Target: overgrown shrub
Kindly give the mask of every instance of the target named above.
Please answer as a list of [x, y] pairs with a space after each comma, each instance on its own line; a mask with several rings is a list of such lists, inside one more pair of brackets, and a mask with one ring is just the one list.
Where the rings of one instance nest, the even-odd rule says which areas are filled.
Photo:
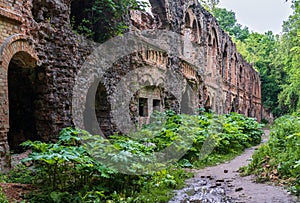
[[259, 149], [253, 156], [253, 160], [250, 164], [246, 169], [246, 173], [250, 174], [251, 173], [256, 175], [259, 181], [272, 181], [279, 182], [283, 184], [288, 184], [290, 188], [291, 192], [300, 195], [300, 115], [295, 114], [293, 115], [288, 115], [277, 119], [274, 124], [271, 128], [270, 136], [270, 140], [266, 144], [262, 145]]
[[[116, 202], [166, 202], [172, 195], [171, 191], [182, 185], [187, 174], [177, 166], [186, 167], [209, 165], [223, 159], [228, 155], [232, 157], [250, 145], [259, 143], [261, 138], [261, 126], [253, 119], [238, 114], [218, 115], [203, 112], [199, 115], [180, 115], [171, 111], [157, 112], [152, 116], [150, 124], [127, 136], [115, 134], [106, 139], [89, 133], [80, 129], [66, 128], [62, 130], [57, 143], [32, 142], [28, 141], [21, 145], [32, 149], [32, 153], [22, 162], [33, 162], [35, 172], [34, 183], [40, 186], [39, 195], [35, 194], [30, 197], [30, 202], [101, 202], [110, 200]], [[213, 150], [205, 157], [201, 157], [203, 153], [202, 146], [209, 137], [213, 143]], [[184, 152], [178, 163], [174, 163], [177, 167], [168, 165], [171, 159]], [[167, 148], [173, 149], [160, 158], [157, 154]], [[141, 171], [149, 173], [146, 175], [136, 175]], [[128, 175], [119, 172], [128, 171]]]
[[1, 186], [0, 188], [0, 202], [3, 203], [9, 203], [9, 200], [8, 199], [3, 192]]
[[[80, 144], [84, 136], [91, 136], [86, 131], [70, 128], [64, 128], [61, 132], [57, 143], [45, 143], [37, 141], [28, 141], [22, 144], [24, 147], [31, 148], [32, 152], [28, 158], [21, 160], [24, 162], [33, 162], [36, 175], [33, 182], [39, 186], [41, 190], [28, 196], [31, 202], [102, 202], [108, 200], [116, 202], [152, 202], [161, 201], [171, 197], [171, 191], [182, 184], [187, 175], [183, 170], [172, 167], [158, 172], [147, 175], [131, 175], [121, 174], [113, 168], [105, 165], [99, 162], [89, 155], [84, 145]], [[144, 156], [153, 149], [147, 147], [135, 141], [129, 140], [128, 138], [119, 136], [112, 136], [111, 140], [115, 148], [130, 153], [136, 153], [140, 156]], [[160, 190], [163, 195], [159, 196], [152, 196], [147, 193]], [[126, 158], [120, 153], [119, 158], [123, 160]], [[98, 138], [100, 142], [107, 142], [102, 138]], [[108, 152], [106, 156], [111, 156]], [[169, 191], [170, 195], [166, 195]]]

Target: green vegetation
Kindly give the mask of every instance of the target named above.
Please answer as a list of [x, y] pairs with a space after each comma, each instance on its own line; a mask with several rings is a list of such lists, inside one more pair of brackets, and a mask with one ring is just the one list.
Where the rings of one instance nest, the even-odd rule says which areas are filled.
[[[284, 116], [277, 119], [274, 125], [271, 129], [271, 137], [269, 142], [260, 147], [253, 156], [253, 160], [249, 166], [243, 168], [245, 174], [255, 174], [258, 181], [272, 181], [289, 186], [290, 191], [300, 196], [300, 116], [299, 112], [300, 108], [300, 71], [299, 67], [300, 59], [299, 43], [300, 23], [300, 0], [292, 0], [292, 6], [294, 12], [284, 24], [281, 36], [275, 35], [270, 31], [263, 34], [252, 32], [247, 32], [247, 28], [241, 29], [235, 18], [234, 12], [219, 8], [215, 6], [211, 7], [211, 11], [218, 21], [221, 27], [232, 36], [237, 45], [238, 50], [248, 62], [252, 63], [255, 69], [260, 72], [262, 83], [262, 98], [265, 109], [269, 110], [277, 117], [284, 115]], [[293, 115], [286, 115], [288, 113]]]
[[200, 0], [201, 5], [207, 10], [211, 12], [214, 10], [219, 2], [219, 0]]
[[283, 27], [283, 34], [279, 44], [278, 53], [276, 63], [277, 67], [282, 67], [286, 77], [283, 78], [283, 83], [281, 84], [282, 90], [279, 95], [279, 102], [281, 107], [286, 109], [288, 112], [292, 112], [300, 110], [300, 71], [299, 67], [300, 59], [300, 44], [299, 40], [300, 32], [300, 0], [293, 0], [293, 6], [294, 12], [284, 24]]
[[242, 28], [242, 25], [238, 24], [235, 15], [236, 14], [232, 11], [227, 11], [226, 9], [222, 8], [215, 7], [212, 11], [212, 13], [216, 18], [219, 23], [220, 28], [224, 30], [229, 33], [229, 35], [233, 36], [234, 38], [243, 42], [246, 40], [250, 33], [248, 27], [246, 27]]
[[2, 189], [0, 186], [0, 202], [3, 203], [9, 203], [9, 201], [3, 192], [2, 193]]
[[[221, 28], [227, 32], [232, 36], [237, 45], [238, 50], [248, 62], [253, 64], [255, 69], [260, 72], [262, 83], [262, 96], [263, 104], [266, 110], [273, 113], [276, 118], [287, 113], [291, 113], [300, 109], [300, 79], [300, 70], [298, 67], [300, 55], [299, 47], [300, 19], [300, 0], [292, 0], [294, 12], [284, 24], [281, 36], [275, 35], [270, 31], [263, 34], [249, 31], [248, 27], [244, 27], [237, 22], [234, 12], [221, 8], [217, 7], [219, 0], [201, 0], [202, 5], [214, 15], [218, 21]], [[97, 42], [103, 42], [112, 37], [122, 34], [128, 27], [126, 23], [125, 17], [128, 13], [129, 9], [143, 10], [147, 5], [147, 3], [134, 0], [90, 0], [81, 5], [75, 6], [71, 15], [71, 23], [74, 31], [87, 37]]]
[[86, 0], [85, 2], [81, 1], [73, 2], [72, 5], [78, 4], [72, 9], [71, 18], [71, 23], [74, 31], [87, 37], [88, 38], [100, 43], [105, 41], [112, 37], [122, 34], [128, 27], [125, 19], [128, 14], [129, 10], [142, 10], [148, 5], [146, 2], [142, 2], [135, 0]]
[[258, 151], [257, 150], [253, 156], [253, 159], [250, 165], [244, 169], [246, 174], [254, 174], [257, 176], [257, 180], [262, 182], [267, 181], [274, 181], [279, 183], [284, 184], [289, 186], [291, 192], [295, 193], [296, 195], [300, 195], [300, 113], [296, 114], [296, 113], [292, 115], [287, 115], [277, 119], [271, 129], [270, 140], [265, 144], [260, 147]]
[[[176, 188], [182, 186], [185, 178], [189, 177], [181, 168], [170, 167], [152, 174], [143, 176], [122, 174], [113, 168], [101, 164], [88, 154], [87, 148], [80, 144], [83, 136], [90, 136], [87, 132], [79, 129], [66, 128], [61, 131], [58, 143], [46, 143], [35, 141], [36, 142], [27, 141], [21, 145], [31, 148], [33, 150], [29, 157], [23, 160], [23, 162], [33, 162], [34, 166], [33, 170], [35, 174], [32, 179], [32, 183], [38, 186], [40, 190], [35, 192], [29, 196], [30, 202], [104, 202], [109, 200], [113, 202], [151, 202], [164, 201], [172, 195], [171, 191]], [[128, 154], [131, 150], [135, 150], [143, 157], [143, 150], [147, 148], [138, 143], [133, 141], [128, 143], [126, 139], [120, 136], [119, 139], [115, 135], [114, 140], [114, 147], [126, 146]], [[118, 159], [124, 154], [120, 153]], [[158, 193], [154, 197], [152, 193]]]
[[[262, 134], [261, 127], [255, 120], [235, 113], [224, 115], [202, 112], [198, 115], [178, 115], [172, 111], [162, 112], [156, 112], [152, 118], [152, 122], [130, 136], [113, 135], [108, 139], [90, 135], [87, 131], [70, 128], [66, 128], [61, 131], [58, 142], [50, 143], [28, 141], [22, 144], [24, 147], [32, 149], [32, 153], [23, 162], [28, 164], [32, 162], [33, 166], [26, 169], [22, 168], [17, 168], [7, 175], [1, 177], [7, 182], [11, 181], [35, 184], [39, 189], [27, 197], [30, 202], [103, 202], [107, 201], [114, 202], [165, 202], [172, 197], [172, 191], [183, 186], [186, 178], [191, 177], [182, 168], [187, 167], [203, 167], [229, 159], [240, 153], [247, 147], [260, 143]], [[172, 165], [167, 166], [168, 162], [156, 164], [159, 160], [157, 156], [154, 156], [155, 152], [160, 152], [168, 147], [172, 147], [172, 153], [177, 153], [184, 149], [185, 155], [177, 162]], [[209, 136], [214, 150], [206, 154], [202, 152], [202, 146]], [[131, 174], [122, 174], [116, 169], [116, 164], [123, 166]], [[102, 150], [96, 155], [93, 150], [89, 150], [90, 138], [94, 138], [92, 144], [96, 151]], [[144, 160], [145, 165], [139, 165], [133, 157], [139, 157], [138, 161]], [[107, 158], [110, 162], [101, 162], [99, 156]], [[147, 175], [138, 175], [141, 170], [149, 171]], [[110, 147], [104, 149], [100, 148], [105, 144]], [[118, 149], [117, 154], [111, 152]], [[159, 170], [152, 170], [153, 166]], [[190, 147], [186, 141], [190, 142]]]
[[234, 12], [221, 8], [217, 7], [218, 1], [214, 1], [202, 0], [207, 3], [203, 5], [214, 5], [212, 6], [206, 6], [216, 18], [218, 20], [220, 27], [231, 35], [237, 45], [238, 50], [249, 63], [253, 64], [254, 68], [260, 72], [262, 83], [262, 98], [265, 109], [273, 113], [276, 118], [285, 114], [294, 112], [300, 109], [300, 72], [299, 65], [300, 53], [299, 49], [300, 17], [300, 0], [292, 0], [292, 7], [294, 12], [284, 24], [283, 27], [281, 36], [275, 35], [270, 31], [263, 34], [254, 32], [249, 32], [247, 27], [242, 28], [240, 24], [237, 23]]

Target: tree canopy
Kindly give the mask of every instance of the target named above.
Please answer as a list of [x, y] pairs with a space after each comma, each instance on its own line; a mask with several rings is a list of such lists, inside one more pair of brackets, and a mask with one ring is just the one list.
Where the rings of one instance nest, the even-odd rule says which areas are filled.
[[248, 27], [243, 27], [237, 22], [234, 11], [229, 11], [224, 8], [217, 8], [218, 1], [213, 1], [215, 2], [214, 6], [207, 6], [210, 1], [206, 1], [204, 7], [209, 9], [216, 18], [221, 28], [229, 34], [233, 39], [236, 42], [238, 50], [249, 63], [253, 64], [254, 68], [260, 72], [262, 83], [262, 98], [264, 106], [266, 109], [271, 111], [276, 117], [290, 112], [300, 111], [300, 26], [300, 0], [293, 0], [292, 3], [293, 13], [284, 24], [282, 28], [282, 35], [275, 35], [270, 31], [265, 33], [249, 32]]
[[249, 30], [248, 27], [243, 27], [238, 23], [237, 22], [235, 14], [233, 11], [229, 11], [224, 8], [219, 8], [215, 7], [212, 11], [212, 13], [219, 23], [220, 27], [225, 31], [235, 38], [241, 41], [243, 41], [247, 38], [249, 34]]
[[285, 23], [284, 21], [283, 30], [283, 34], [280, 41], [278, 49], [278, 54], [276, 62], [276, 65], [282, 67], [282, 68], [286, 75], [285, 79], [283, 84], [281, 84], [282, 90], [279, 95], [279, 103], [282, 108], [286, 108], [289, 112], [298, 111], [300, 110], [300, 0], [294, 0], [292, 7], [294, 11], [293, 13]]

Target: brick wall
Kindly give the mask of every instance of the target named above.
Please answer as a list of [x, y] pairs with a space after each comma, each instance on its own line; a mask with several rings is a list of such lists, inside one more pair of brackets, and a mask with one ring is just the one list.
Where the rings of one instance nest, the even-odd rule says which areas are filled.
[[[7, 70], [12, 59], [19, 60], [25, 67], [34, 67], [37, 78], [35, 82], [35, 115], [37, 135], [41, 140], [50, 141], [55, 141], [60, 130], [64, 127], [73, 125], [72, 104], [72, 91], [75, 75], [82, 66], [85, 60], [96, 46], [94, 42], [87, 40], [73, 32], [70, 23], [70, 0], [0, 0], [0, 158], [1, 170], [9, 165], [7, 138], [7, 133], [9, 129], [9, 118], [7, 78]], [[215, 111], [219, 113], [227, 113], [234, 110], [260, 119], [261, 98], [259, 74], [238, 54], [235, 46], [228, 35], [219, 28], [216, 20], [195, 1], [176, 1], [172, 0], [158, 1], [152, 0], [153, 16], [145, 13], [131, 13], [131, 29], [135, 30], [142, 29], [167, 29], [175, 32], [191, 40], [196, 45], [186, 52], [196, 65], [186, 63], [176, 56], [169, 56], [164, 53], [153, 53], [153, 58], [141, 58], [139, 64], [146, 64], [166, 70], [177, 71], [185, 81], [191, 80], [196, 81], [197, 86], [195, 90], [197, 107], [204, 107], [206, 103]], [[130, 71], [140, 67], [131, 64], [131, 57], [119, 63], [106, 74], [107, 80], [105, 87], [108, 97], [114, 92], [115, 84]], [[170, 106], [180, 108], [180, 104], [171, 102]], [[21, 50], [23, 54], [16, 56]], [[175, 89], [177, 84], [172, 84]], [[190, 22], [185, 22], [187, 18]], [[115, 125], [109, 121], [110, 125]]]
[[[15, 54], [22, 52], [27, 53], [24, 59], [25, 63], [32, 67], [35, 63], [36, 65], [37, 57], [32, 47], [29, 43], [29, 37], [22, 34], [22, 24], [24, 23], [24, 19], [21, 13], [21, 8], [24, 7], [23, 1], [5, 0], [1, 0], [0, 3], [0, 88], [0, 144], [0, 171], [4, 170], [9, 167], [9, 148], [7, 140], [7, 134], [9, 130], [9, 113], [8, 92], [7, 69], [8, 71], [9, 64]], [[19, 59], [21, 59], [22, 55], [19, 55]]]

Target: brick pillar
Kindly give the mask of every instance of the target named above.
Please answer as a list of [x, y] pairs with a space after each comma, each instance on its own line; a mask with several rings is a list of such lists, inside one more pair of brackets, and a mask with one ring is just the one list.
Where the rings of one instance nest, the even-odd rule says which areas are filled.
[[0, 172], [4, 171], [10, 167], [10, 163], [9, 148], [7, 140], [7, 135], [9, 128], [9, 111], [7, 93], [7, 73], [6, 69], [1, 66], [1, 63], [0, 65], [0, 115]]
[[9, 148], [7, 140], [7, 135], [8, 131], [5, 131], [1, 130], [0, 135], [0, 136], [2, 140], [0, 140], [0, 172], [5, 172], [11, 167], [10, 163]]
[[[27, 67], [31, 67], [35, 66], [36, 62], [37, 62], [38, 58], [33, 49], [28, 42], [28, 37], [20, 34], [15, 34], [6, 39], [2, 45], [0, 43], [0, 50], [3, 50], [0, 53], [0, 171], [4, 171], [10, 168], [10, 163], [9, 148], [8, 144], [7, 135], [9, 131], [9, 111], [8, 90], [8, 86], [7, 75], [10, 61], [16, 53], [22, 52], [24, 56], [23, 60], [26, 64]], [[18, 56], [21, 57], [21, 55]]]

